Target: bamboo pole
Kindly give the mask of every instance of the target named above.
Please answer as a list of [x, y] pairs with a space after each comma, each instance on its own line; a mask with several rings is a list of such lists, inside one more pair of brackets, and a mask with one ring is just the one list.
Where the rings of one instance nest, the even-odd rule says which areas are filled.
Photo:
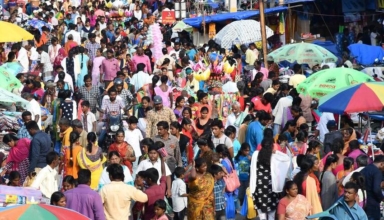
[[264, 4], [263, 0], [259, 0], [259, 4], [260, 18], [260, 26], [262, 37], [262, 38], [263, 56], [265, 68], [268, 68], [267, 57], [267, 40], [266, 36], [265, 19], [264, 8]]

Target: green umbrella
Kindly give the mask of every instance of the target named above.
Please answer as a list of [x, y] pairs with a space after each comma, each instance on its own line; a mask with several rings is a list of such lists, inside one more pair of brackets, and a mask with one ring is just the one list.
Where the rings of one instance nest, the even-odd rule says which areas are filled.
[[375, 81], [372, 77], [362, 72], [357, 71], [353, 69], [349, 68], [339, 67], [341, 68], [335, 68], [322, 70], [313, 74], [306, 79], [297, 86], [297, 90], [299, 93], [308, 94], [313, 98], [319, 98], [332, 92], [339, 89], [352, 85], [361, 83]]
[[13, 72], [3, 67], [0, 67], [0, 88], [4, 89], [8, 91], [12, 91], [13, 89], [17, 89], [21, 87], [21, 83], [15, 76]]
[[330, 62], [337, 62], [338, 58], [329, 51], [322, 47], [317, 45], [303, 42], [303, 43], [288, 44], [283, 46], [272, 52], [268, 55], [274, 58], [274, 62], [278, 63], [285, 60], [291, 63], [296, 62], [300, 64], [307, 64], [311, 67], [317, 64], [325, 63]]
[[179, 21], [172, 29], [173, 32], [180, 32], [184, 31], [191, 32], [193, 31], [193, 27], [184, 23], [183, 21]]

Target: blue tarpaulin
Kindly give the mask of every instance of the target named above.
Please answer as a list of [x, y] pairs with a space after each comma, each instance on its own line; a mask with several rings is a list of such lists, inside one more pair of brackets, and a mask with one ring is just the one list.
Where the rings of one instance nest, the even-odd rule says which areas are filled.
[[374, 63], [375, 59], [379, 59], [379, 61], [383, 60], [384, 54], [384, 50], [379, 46], [374, 46], [363, 44], [351, 44], [348, 48], [350, 51], [351, 56], [356, 57], [356, 59], [359, 64], [366, 65], [371, 65]]
[[308, 2], [312, 2], [315, 0], [285, 0], [284, 3], [285, 4], [290, 4], [299, 3]]
[[[244, 11], [229, 13], [220, 14], [205, 16], [204, 21], [205, 19], [205, 23], [213, 23], [225, 21], [230, 20], [241, 20], [257, 16], [260, 14], [259, 10], [253, 10], [251, 11]], [[200, 27], [203, 20], [203, 16], [198, 16], [200, 17], [191, 18], [187, 18], [183, 20], [183, 22], [193, 27], [198, 28]], [[277, 7], [265, 9], [265, 14], [277, 13], [288, 10], [288, 8], [286, 7], [281, 6]]]
[[334, 43], [330, 41], [323, 41], [315, 40], [317, 41], [313, 41], [312, 43], [322, 47], [333, 53], [335, 56], [340, 57], [341, 57], [341, 53], [337, 50], [337, 45]]

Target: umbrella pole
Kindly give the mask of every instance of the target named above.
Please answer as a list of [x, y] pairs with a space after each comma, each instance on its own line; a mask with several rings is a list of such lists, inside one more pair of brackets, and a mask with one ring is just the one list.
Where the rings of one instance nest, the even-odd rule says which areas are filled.
[[263, 0], [259, 0], [259, 4], [260, 20], [260, 25], [262, 37], [263, 56], [263, 57], [265, 68], [268, 68], [267, 57], [267, 43], [266, 34], [265, 21], [264, 6], [264, 2]]

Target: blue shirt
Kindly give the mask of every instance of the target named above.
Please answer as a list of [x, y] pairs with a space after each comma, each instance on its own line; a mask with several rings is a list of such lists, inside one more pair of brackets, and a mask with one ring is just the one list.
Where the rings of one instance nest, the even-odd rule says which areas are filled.
[[349, 209], [354, 219], [359, 220], [368, 220], [367, 216], [364, 210], [356, 203], [351, 207], [348, 206], [345, 202], [346, 201], [342, 201], [343, 204], [344, 202], [344, 206], [340, 204], [338, 205], [329, 212], [333, 214], [338, 218], [336, 219], [351, 220], [352, 220], [347, 212], [344, 207], [349, 207]]
[[17, 137], [20, 139], [25, 138], [32, 139], [32, 137], [27, 130], [25, 125], [23, 125], [19, 130], [17, 134]]
[[384, 198], [381, 188], [381, 182], [383, 178], [382, 172], [373, 164], [368, 164], [364, 169], [360, 171], [364, 176], [365, 177], [365, 181], [367, 197], [367, 207], [370, 206], [374, 206], [379, 207], [381, 202]]
[[233, 143], [233, 147], [234, 155], [237, 155], [241, 147], [241, 146], [240, 142], [236, 139], [234, 139]]
[[248, 129], [247, 127], [246, 137], [245, 141], [250, 145], [250, 154], [251, 156], [256, 149], [259, 144], [261, 144], [261, 143], [263, 139], [263, 134], [264, 126], [258, 121], [253, 121], [253, 122], [249, 124]]
[[33, 137], [30, 147], [29, 158], [30, 163], [29, 172], [33, 172], [35, 168], [43, 168], [47, 165], [46, 160], [46, 156], [50, 151], [51, 153], [52, 142], [50, 137], [48, 134], [41, 131], [38, 131]]
[[106, 35], [108, 39], [109, 39], [111, 43], [114, 43], [115, 39], [115, 37], [114, 33], [110, 31], [106, 31]]
[[249, 181], [250, 175], [250, 161], [247, 156], [241, 156], [240, 155], [239, 160], [236, 161], [238, 174], [239, 176], [239, 180], [242, 181]]
[[224, 209], [225, 209], [225, 200], [224, 193], [225, 183], [223, 179], [215, 181], [214, 187], [215, 205], [215, 211], [220, 211]]

